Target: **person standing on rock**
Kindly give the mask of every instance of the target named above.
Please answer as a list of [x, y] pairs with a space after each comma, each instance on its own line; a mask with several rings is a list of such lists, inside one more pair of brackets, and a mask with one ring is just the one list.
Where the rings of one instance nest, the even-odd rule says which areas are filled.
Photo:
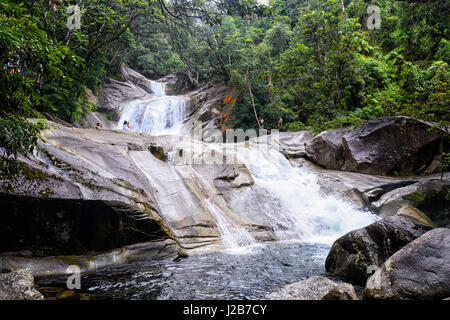
[[278, 128], [281, 129], [283, 125], [283, 119], [280, 115], [280, 117], [278, 121]]

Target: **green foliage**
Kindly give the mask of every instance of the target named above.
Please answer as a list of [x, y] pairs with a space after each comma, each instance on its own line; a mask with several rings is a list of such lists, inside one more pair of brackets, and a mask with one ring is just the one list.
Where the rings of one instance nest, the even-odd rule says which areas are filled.
[[[283, 130], [294, 131], [308, 129], [318, 132], [327, 129], [356, 126], [365, 120], [392, 115], [407, 115], [435, 122], [437, 128], [449, 128], [449, 69], [450, 47], [448, 24], [449, 1], [402, 1], [378, 0], [376, 4], [381, 8], [382, 25], [380, 30], [368, 30], [366, 26], [368, 0], [271, 0], [268, 7], [255, 0], [236, 1], [220, 0], [83, 0], [81, 29], [69, 30], [66, 24], [69, 1], [56, 1], [54, 7], [47, 1], [0, 1], [0, 64], [5, 65], [12, 60], [18, 60], [26, 74], [4, 70], [0, 73], [0, 120], [4, 125], [0, 146], [3, 158], [14, 158], [31, 150], [36, 144], [40, 126], [26, 122], [26, 118], [39, 116], [42, 111], [72, 122], [78, 121], [93, 109], [87, 102], [87, 89], [97, 92], [107, 77], [121, 79], [119, 68], [123, 63], [153, 79], [184, 68], [193, 83], [199, 86], [209, 81], [220, 82], [234, 88], [238, 101], [227, 124], [237, 128], [258, 128], [257, 118], [264, 119], [265, 128], [277, 128], [279, 116], [284, 118]], [[38, 85], [36, 80], [44, 78], [44, 82]]]
[[450, 171], [450, 153], [443, 153], [441, 164], [441, 166], [440, 168], [442, 173], [446, 171]]
[[69, 16], [66, 11], [70, 3], [66, 1], [38, 1], [26, 2], [12, 1], [0, 1], [0, 64], [2, 68], [0, 75], [0, 152], [2, 168], [8, 171], [13, 169], [17, 165], [16, 158], [34, 150], [39, 139], [39, 132], [43, 127], [42, 123], [28, 122], [27, 117], [42, 117], [41, 112], [49, 113], [70, 122], [78, 122], [93, 109], [87, 101], [87, 88], [91, 89], [95, 92], [102, 84], [107, 74], [114, 76], [123, 60], [122, 52], [136, 47], [135, 35], [131, 31], [139, 25], [143, 26], [161, 20], [160, 1], [124, 0], [107, 1], [89, 0], [83, 1], [82, 6], [83, 12], [81, 29], [69, 30], [66, 23]]
[[4, 115], [0, 117], [0, 172], [12, 173], [16, 172], [18, 168], [18, 163], [14, 160], [20, 155], [25, 155], [30, 152], [33, 152], [37, 144], [39, 138], [39, 134], [45, 124], [41, 121], [36, 123], [32, 123], [17, 115], [14, 116]]

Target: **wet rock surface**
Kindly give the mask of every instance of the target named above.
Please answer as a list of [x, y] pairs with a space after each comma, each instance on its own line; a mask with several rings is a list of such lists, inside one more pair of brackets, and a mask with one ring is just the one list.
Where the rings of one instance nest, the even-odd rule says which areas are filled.
[[129, 81], [123, 82], [109, 78], [108, 78], [100, 90], [98, 96], [98, 106], [97, 111], [105, 113], [111, 115], [113, 121], [117, 121], [120, 119], [120, 115], [124, 107], [124, 103], [131, 100], [144, 97], [148, 95], [149, 93], [140, 87]]
[[312, 131], [301, 131], [297, 132], [280, 132], [279, 135], [280, 152], [284, 154], [289, 158], [295, 158], [304, 157], [307, 155], [306, 150], [306, 145], [313, 140], [314, 136]]
[[23, 269], [28, 269], [32, 275], [38, 278], [56, 276], [62, 276], [72, 272], [68, 272], [69, 267], [76, 265], [82, 273], [96, 272], [102, 269], [116, 266], [133, 262], [138, 260], [147, 259], [156, 261], [167, 258], [173, 259], [182, 254], [181, 250], [175, 241], [169, 239], [167, 240], [146, 242], [123, 247], [105, 252], [85, 255], [47, 256], [45, 257], [33, 256], [30, 251], [13, 252], [0, 254], [0, 269], [10, 270]]
[[335, 241], [326, 260], [325, 265], [327, 271], [346, 279], [355, 284], [364, 285], [367, 279], [374, 270], [370, 269], [381, 265], [393, 254], [412, 241], [416, 239], [431, 229], [414, 219], [408, 217], [398, 216], [383, 219], [372, 224], [364, 228], [350, 232], [342, 237]]

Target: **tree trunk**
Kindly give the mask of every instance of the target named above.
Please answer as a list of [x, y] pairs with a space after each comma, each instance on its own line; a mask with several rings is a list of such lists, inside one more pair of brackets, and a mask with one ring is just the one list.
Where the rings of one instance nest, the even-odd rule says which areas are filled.
[[250, 93], [253, 108], [255, 116], [259, 129], [261, 129], [261, 124], [259, 120], [255, 105], [254, 98], [251, 87], [251, 82], [247, 80], [248, 89], [249, 95]]
[[344, 0], [340, 0], [342, 8], [342, 12], [343, 12], [344, 19], [347, 19], [345, 7]]

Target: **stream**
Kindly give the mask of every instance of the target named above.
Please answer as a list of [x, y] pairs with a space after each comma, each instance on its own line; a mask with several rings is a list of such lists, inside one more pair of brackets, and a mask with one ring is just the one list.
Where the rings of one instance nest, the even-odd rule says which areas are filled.
[[[254, 246], [244, 254], [224, 251], [192, 256], [175, 260], [141, 261], [121, 266], [101, 270], [95, 273], [84, 275], [81, 280], [81, 292], [93, 300], [117, 299], [124, 300], [256, 300], [265, 299], [267, 295], [285, 285], [316, 275], [325, 276], [324, 261], [330, 249], [329, 245], [293, 241], [268, 243]], [[45, 286], [65, 288], [67, 277], [57, 277], [37, 280], [39, 286]]]

